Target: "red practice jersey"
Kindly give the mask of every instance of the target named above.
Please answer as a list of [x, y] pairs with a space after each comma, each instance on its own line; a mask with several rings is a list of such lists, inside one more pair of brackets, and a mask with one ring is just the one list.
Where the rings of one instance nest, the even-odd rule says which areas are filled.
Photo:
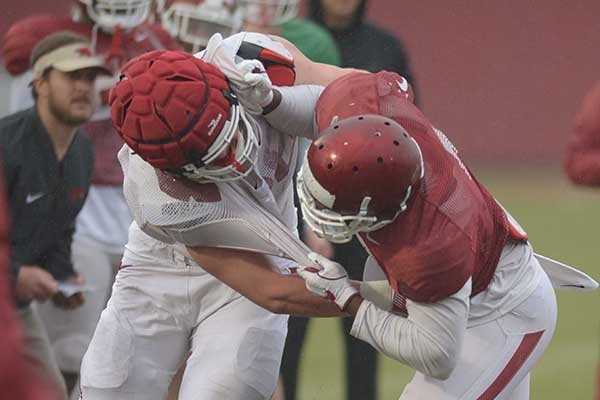
[[511, 230], [505, 213], [488, 191], [479, 183], [459, 157], [456, 149], [441, 131], [437, 131], [411, 100], [410, 90], [404, 79], [393, 73], [384, 72], [376, 74], [353, 74], [337, 81], [324, 91], [317, 106], [317, 121], [321, 130], [335, 117], [342, 119], [352, 115], [369, 114], [379, 114], [393, 119], [404, 127], [420, 146], [424, 161], [425, 176], [415, 189], [408, 203], [408, 208], [391, 223], [374, 232], [359, 234], [363, 244], [385, 272], [393, 289], [402, 296], [418, 302], [437, 302], [455, 293], [472, 277], [472, 296], [486, 289], [495, 271], [502, 250]]
[[8, 230], [9, 226], [8, 211], [3, 182], [0, 181], [0, 324], [2, 328], [0, 332], [0, 386], [2, 393], [2, 398], [10, 399], [39, 400], [54, 399], [53, 389], [48, 382], [43, 380], [24, 357], [23, 344], [19, 320], [15, 308], [13, 297], [10, 292], [9, 263], [9, 240]]
[[572, 182], [583, 185], [594, 186], [600, 186], [600, 82], [597, 82], [592, 89], [585, 97], [579, 110], [575, 118], [575, 124], [573, 134], [567, 147], [564, 166], [567, 173]]
[[90, 138], [94, 146], [95, 162], [92, 183], [99, 185], [122, 186], [122, 172], [116, 156], [123, 142], [113, 129], [108, 106], [108, 91], [116, 81], [121, 67], [129, 60], [146, 52], [157, 49], [179, 50], [179, 45], [159, 24], [144, 23], [129, 31], [117, 31], [113, 34], [98, 29], [94, 35], [94, 24], [77, 22], [65, 17], [50, 15], [36, 15], [22, 19], [11, 26], [4, 37], [3, 58], [7, 70], [13, 75], [20, 75], [31, 68], [30, 61], [31, 52], [37, 43], [47, 35], [59, 31], [68, 30], [88, 37], [94, 46], [97, 53], [105, 56], [107, 65], [114, 71], [115, 75], [112, 79], [99, 78], [97, 84], [101, 92], [102, 104], [98, 109], [91, 121], [83, 125], [84, 130]]

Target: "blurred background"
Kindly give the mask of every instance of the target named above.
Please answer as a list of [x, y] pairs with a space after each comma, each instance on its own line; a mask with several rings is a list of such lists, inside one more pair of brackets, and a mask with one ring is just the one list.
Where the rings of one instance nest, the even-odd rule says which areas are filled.
[[[466, 162], [497, 197], [525, 227], [537, 251], [581, 268], [599, 281], [600, 215], [600, 189], [575, 187], [566, 180], [562, 167], [565, 146], [573, 127], [573, 119], [584, 95], [600, 76], [599, 25], [600, 2], [592, 0], [511, 0], [492, 2], [424, 0], [414, 1], [392, 0], [370, 0], [368, 10], [369, 19], [396, 33], [407, 50], [418, 90], [420, 104], [426, 115], [450, 137]], [[532, 399], [592, 399], [598, 358], [600, 299], [598, 293], [585, 294], [561, 292], [558, 296], [559, 320], [554, 340], [538, 367], [534, 369], [532, 381]], [[343, 356], [340, 330], [334, 320], [318, 320], [310, 326], [308, 345], [302, 358], [299, 399], [343, 399]], [[0, 18], [0, 38], [12, 23], [30, 14], [47, 12], [68, 14], [72, 0], [21, 0], [5, 2]], [[379, 378], [379, 399], [396, 399], [413, 372], [381, 356]], [[0, 116], [7, 115], [9, 78], [5, 70], [0, 70]]]

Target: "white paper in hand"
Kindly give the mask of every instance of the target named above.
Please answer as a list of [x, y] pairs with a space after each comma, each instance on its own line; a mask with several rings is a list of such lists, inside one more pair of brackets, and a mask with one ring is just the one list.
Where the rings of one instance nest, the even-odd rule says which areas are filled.
[[65, 297], [69, 297], [75, 294], [82, 292], [87, 292], [96, 290], [95, 288], [89, 285], [85, 284], [81, 284], [63, 281], [58, 283], [58, 291], [64, 295]]

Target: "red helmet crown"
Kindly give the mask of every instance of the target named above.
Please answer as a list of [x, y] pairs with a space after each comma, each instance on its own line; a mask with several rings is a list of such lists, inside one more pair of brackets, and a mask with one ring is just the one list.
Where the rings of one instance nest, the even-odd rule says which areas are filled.
[[355, 232], [366, 232], [378, 229], [390, 222], [401, 212], [405, 210], [410, 195], [423, 176], [424, 167], [422, 155], [419, 146], [403, 127], [391, 119], [377, 115], [365, 115], [351, 117], [335, 122], [323, 132], [321, 137], [313, 143], [309, 149], [298, 179], [298, 191], [305, 220], [316, 233], [334, 242], [347, 242]]
[[321, 137], [313, 143], [308, 152], [308, 165], [315, 179], [330, 193], [336, 197], [332, 209], [344, 215], [357, 214], [365, 197], [371, 197], [368, 208], [368, 216], [390, 216], [396, 213], [409, 187], [417, 183], [421, 175], [422, 166], [419, 148], [403, 127], [391, 119], [376, 115], [364, 115], [345, 119], [334, 124], [324, 131]]
[[232, 104], [237, 103], [232, 95], [227, 81], [223, 73], [214, 66], [183, 52], [159, 50], [147, 53], [130, 61], [123, 69], [121, 79], [111, 90], [110, 95], [111, 117], [116, 130], [127, 144], [148, 163], [160, 169], [176, 169], [190, 163], [199, 162], [219, 135], [229, 116]]

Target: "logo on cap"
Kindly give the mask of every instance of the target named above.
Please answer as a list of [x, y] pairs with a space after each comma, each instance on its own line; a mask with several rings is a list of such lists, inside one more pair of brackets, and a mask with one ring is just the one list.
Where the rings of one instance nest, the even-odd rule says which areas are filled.
[[82, 56], [92, 57], [92, 53], [90, 49], [83, 47], [78, 49], [77, 48], [77, 53]]

